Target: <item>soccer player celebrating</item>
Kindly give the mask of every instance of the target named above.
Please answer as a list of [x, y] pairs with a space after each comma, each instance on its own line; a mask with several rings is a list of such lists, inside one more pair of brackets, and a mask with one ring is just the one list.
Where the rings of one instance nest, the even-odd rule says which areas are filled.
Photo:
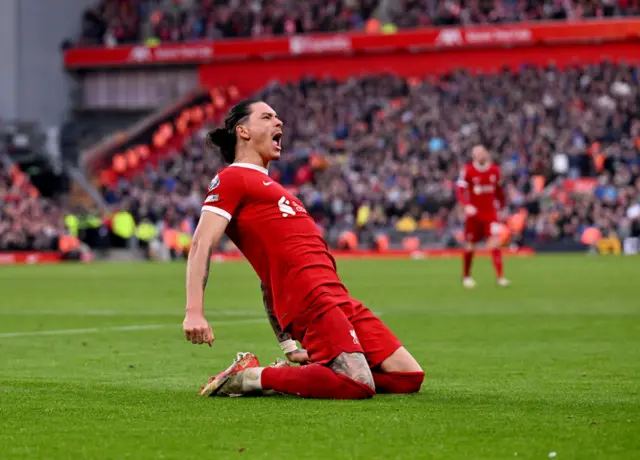
[[[230, 110], [223, 127], [207, 133], [208, 144], [217, 146], [230, 166], [220, 171], [210, 184], [193, 240], [187, 267], [187, 291], [186, 314], [183, 325], [186, 338], [194, 344], [213, 343], [214, 334], [204, 315], [203, 296], [208, 277], [211, 252], [225, 232], [249, 261], [263, 284], [264, 299], [275, 316], [280, 330], [289, 333], [291, 342], [284, 341], [284, 348], [298, 340], [308, 354], [298, 353], [310, 365], [260, 367], [255, 354], [241, 353], [228, 369], [211, 378], [200, 394], [204, 396], [228, 396], [281, 393], [313, 398], [344, 399], [371, 398], [376, 392], [407, 393], [419, 391], [425, 375], [418, 363], [386, 326], [372, 312], [350, 296], [337, 274], [335, 262], [314, 222], [298, 199], [268, 176], [268, 162], [280, 159], [283, 124], [272, 108], [264, 102], [250, 100], [241, 102]], [[291, 361], [295, 354], [284, 349]]]
[[471, 270], [476, 244], [486, 238], [486, 248], [491, 249], [491, 256], [497, 279], [498, 286], [506, 287], [511, 283], [503, 277], [503, 267], [500, 232], [502, 226], [498, 218], [498, 211], [505, 207], [505, 196], [501, 181], [501, 169], [491, 161], [490, 154], [484, 146], [478, 145], [472, 148], [472, 161], [464, 166], [457, 184], [457, 194], [458, 200], [463, 206], [465, 217], [464, 235], [466, 246], [463, 256], [463, 287], [474, 288], [477, 284], [471, 276]]

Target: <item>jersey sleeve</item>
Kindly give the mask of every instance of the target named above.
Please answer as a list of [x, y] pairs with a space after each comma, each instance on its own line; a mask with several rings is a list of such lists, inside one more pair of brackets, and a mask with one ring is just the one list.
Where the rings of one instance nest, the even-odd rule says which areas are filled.
[[210, 182], [205, 199], [201, 208], [202, 212], [212, 212], [221, 216], [231, 221], [232, 217], [238, 208], [246, 193], [246, 186], [242, 176], [234, 171], [223, 170]]

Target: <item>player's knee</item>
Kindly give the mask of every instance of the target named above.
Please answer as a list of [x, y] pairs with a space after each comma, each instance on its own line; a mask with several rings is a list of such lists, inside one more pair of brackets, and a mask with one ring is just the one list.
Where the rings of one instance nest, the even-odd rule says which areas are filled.
[[[365, 356], [363, 353], [342, 353], [331, 362], [330, 367], [336, 374], [341, 375], [369, 388], [375, 394], [375, 384], [372, 373]], [[374, 394], [371, 394], [366, 397], [370, 397]]]
[[491, 250], [499, 248], [501, 244], [500, 245], [500, 240], [497, 238], [496, 238], [493, 237], [488, 240], [487, 241], [486, 245], [487, 249]]

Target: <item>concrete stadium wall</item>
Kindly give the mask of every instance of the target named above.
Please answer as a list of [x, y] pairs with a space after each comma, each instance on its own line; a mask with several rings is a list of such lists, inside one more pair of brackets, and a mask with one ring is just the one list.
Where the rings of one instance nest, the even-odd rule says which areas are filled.
[[59, 126], [63, 121], [69, 106], [69, 95], [71, 84], [63, 69], [60, 45], [65, 38], [76, 38], [80, 30], [82, 11], [93, 4], [96, 0], [0, 0], [0, 119], [9, 120], [35, 120], [46, 126]]
[[17, 35], [17, 26], [16, 19], [18, 15], [18, 0], [5, 0], [0, 2], [0, 120], [5, 119], [14, 119], [17, 112], [17, 69], [18, 65], [17, 50], [15, 43]]

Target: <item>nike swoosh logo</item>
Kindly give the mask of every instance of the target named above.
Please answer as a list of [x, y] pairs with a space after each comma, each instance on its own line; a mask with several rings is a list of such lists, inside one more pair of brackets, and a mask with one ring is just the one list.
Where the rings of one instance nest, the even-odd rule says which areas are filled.
[[272, 182], [274, 181], [268, 182], [267, 182], [263, 181], [263, 185], [265, 186], [269, 186], [274, 183]]

